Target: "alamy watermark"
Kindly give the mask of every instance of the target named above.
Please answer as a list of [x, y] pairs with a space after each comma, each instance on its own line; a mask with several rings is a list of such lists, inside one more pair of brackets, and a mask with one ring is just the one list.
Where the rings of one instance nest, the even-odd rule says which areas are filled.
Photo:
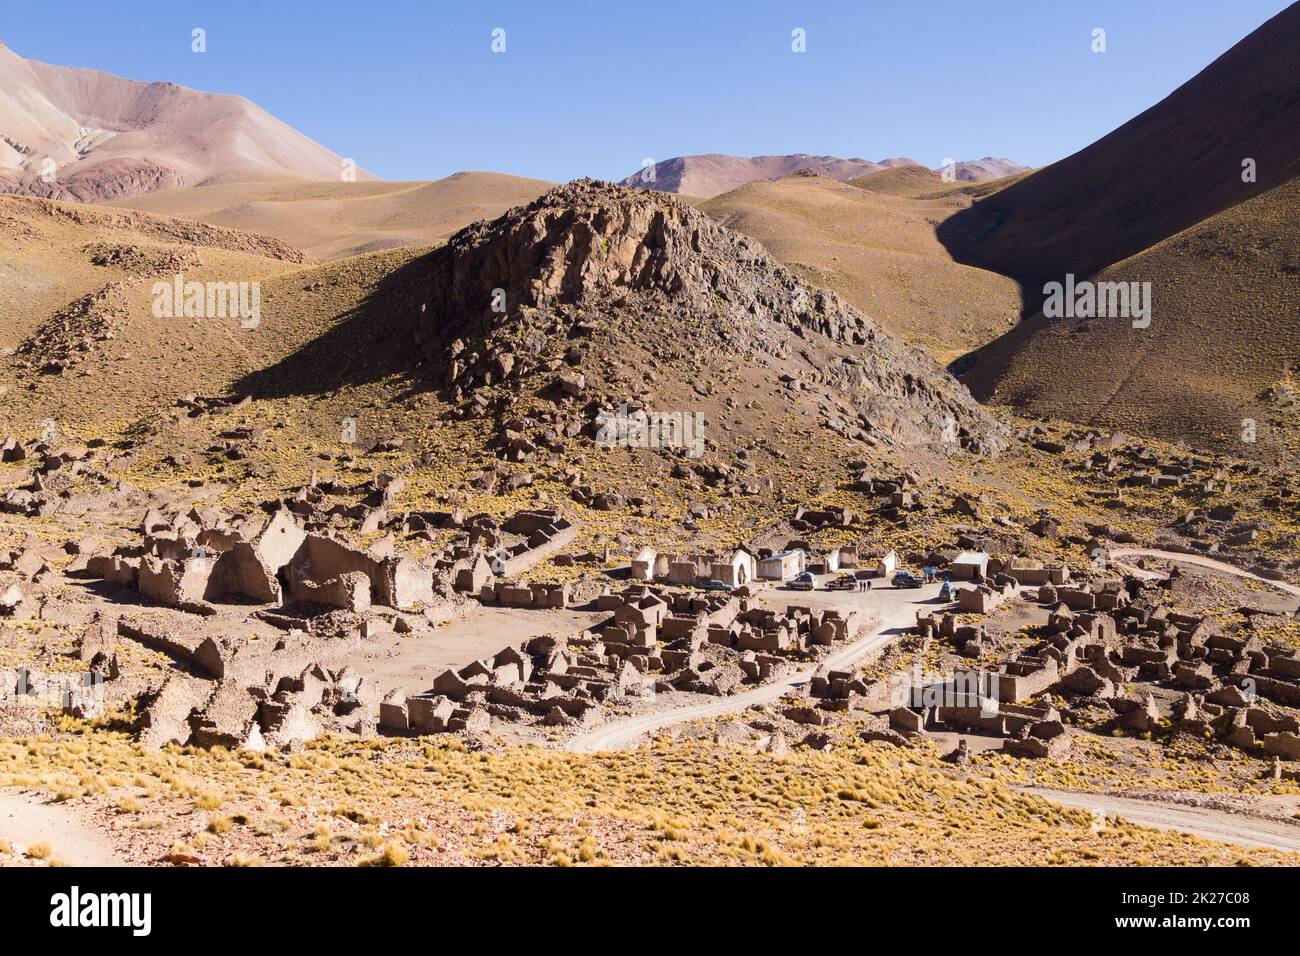
[[155, 318], [211, 318], [215, 319], [238, 318], [243, 329], [256, 329], [261, 323], [261, 287], [259, 281], [211, 282], [185, 281], [183, 274], [177, 273], [168, 281], [158, 281], [150, 288], [154, 298], [151, 312]]
[[1073, 273], [1066, 275], [1064, 283], [1054, 281], [1046, 283], [1043, 288], [1044, 295], [1043, 314], [1048, 318], [1131, 318], [1133, 329], [1144, 329], [1150, 326], [1152, 305], [1152, 282], [1095, 282], [1088, 280], [1076, 282]]
[[27, 667], [18, 667], [15, 680], [0, 685], [0, 706], [10, 707], [23, 706], [38, 709], [54, 708], [63, 709], [78, 705], [88, 710], [97, 710], [103, 703], [103, 689], [104, 675], [97, 671], [41, 674]]
[[890, 678], [891, 687], [890, 698], [892, 706], [917, 708], [968, 707], [978, 705], [981, 717], [994, 718], [1000, 713], [1000, 688], [997, 674], [984, 671], [962, 671], [944, 675], [926, 674], [917, 663], [911, 669], [896, 673]]
[[622, 403], [616, 411], [601, 409], [596, 418], [597, 429], [596, 443], [605, 450], [617, 447], [653, 449], [682, 449], [690, 459], [701, 457], [704, 452], [704, 434], [705, 420], [702, 412], [647, 412], [640, 410], [629, 413], [627, 403]]

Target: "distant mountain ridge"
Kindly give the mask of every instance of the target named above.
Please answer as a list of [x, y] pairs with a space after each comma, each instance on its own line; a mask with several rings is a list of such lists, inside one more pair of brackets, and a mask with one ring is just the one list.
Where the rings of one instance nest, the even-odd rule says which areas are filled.
[[[94, 201], [201, 184], [289, 178], [339, 182], [344, 178], [345, 160], [242, 97], [201, 92], [169, 83], [142, 83], [99, 71], [52, 65], [25, 59], [0, 43], [0, 191], [67, 200]], [[358, 181], [375, 178], [363, 170], [355, 170]]]
[[[1296, 408], [1277, 397], [1291, 394], [1300, 371], [1300, 75], [1295, 64], [1300, 45], [1300, 3], [1269, 20], [1159, 102], [1089, 146], [978, 201], [939, 224], [938, 235], [962, 262], [1019, 279], [1031, 316], [963, 360], [967, 383], [976, 397], [1028, 412], [1241, 452], [1296, 457]], [[1121, 318], [1048, 318], [1039, 310], [1046, 283], [1067, 277], [1153, 285], [1150, 327], [1137, 327]], [[1252, 422], [1250, 439], [1241, 439], [1243, 422]]]
[[[623, 179], [620, 185], [647, 188], [705, 199], [728, 192], [750, 182], [779, 179], [797, 172], [809, 170], [846, 182], [883, 169], [923, 165], [905, 156], [876, 161], [799, 153], [797, 154], [742, 157], [719, 154], [681, 156], [655, 163]], [[1026, 171], [1030, 168], [1005, 159], [985, 158], [978, 160], [957, 162], [934, 170], [937, 174], [948, 168], [947, 179], [965, 182], [981, 182]]]

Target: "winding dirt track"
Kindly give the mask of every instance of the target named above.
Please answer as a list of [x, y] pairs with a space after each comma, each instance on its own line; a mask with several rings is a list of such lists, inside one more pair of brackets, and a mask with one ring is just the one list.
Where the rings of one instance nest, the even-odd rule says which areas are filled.
[[28, 848], [40, 843], [49, 844], [52, 858], [70, 866], [109, 867], [124, 865], [124, 860], [105, 834], [67, 809], [42, 797], [27, 793], [0, 792], [0, 837], [14, 845]]
[[[1253, 580], [1270, 586], [1296, 596], [1300, 596], [1300, 586], [1292, 585], [1286, 582], [1272, 580], [1242, 569], [1228, 563], [1205, 557], [1166, 551], [1145, 549], [1123, 548], [1110, 550], [1111, 558], [1127, 569], [1131, 567], [1116, 560], [1125, 557], [1151, 557], [1213, 569], [1232, 576]], [[1145, 572], [1140, 569], [1133, 569], [1149, 576], [1154, 572]]]
[[1144, 799], [1128, 798], [1103, 794], [1027, 787], [1023, 792], [1066, 806], [1094, 810], [1109, 816], [1119, 816], [1132, 823], [1160, 830], [1173, 830], [1213, 840], [1255, 848], [1263, 848], [1291, 852], [1300, 852], [1300, 824], [1254, 817], [1226, 811]]

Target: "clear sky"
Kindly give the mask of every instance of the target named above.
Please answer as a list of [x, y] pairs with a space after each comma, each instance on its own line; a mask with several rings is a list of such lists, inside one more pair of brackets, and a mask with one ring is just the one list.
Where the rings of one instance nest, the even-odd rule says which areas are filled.
[[[646, 0], [368, 0], [229, 0], [207, 3], [179, 0], [64, 0], [58, 3], [0, 0], [0, 39], [24, 57], [245, 96], [326, 146], [386, 179], [428, 179], [463, 170], [491, 170], [561, 181], [584, 175], [615, 179], [636, 171], [643, 160], [710, 152], [744, 155], [802, 152], [874, 159], [904, 155], [935, 167], [943, 160], [1003, 156], [1034, 166], [1054, 161], [1090, 143], [1163, 97], [1288, 4], [1282, 0], [985, 0]], [[207, 53], [191, 52], [191, 29], [206, 29]], [[1106, 53], [1092, 53], [1092, 30], [1106, 29]], [[806, 53], [793, 53], [791, 31], [805, 30]], [[505, 53], [491, 52], [493, 29], [505, 30]]]

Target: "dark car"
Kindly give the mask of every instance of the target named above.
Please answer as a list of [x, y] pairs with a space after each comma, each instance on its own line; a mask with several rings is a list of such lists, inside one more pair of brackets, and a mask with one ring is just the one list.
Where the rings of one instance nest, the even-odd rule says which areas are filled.
[[922, 588], [924, 580], [906, 571], [899, 571], [892, 579], [892, 583], [895, 588]]
[[794, 590], [802, 590], [811, 591], [815, 589], [815, 576], [810, 572], [806, 571], [801, 573], [788, 583], [787, 587]]
[[706, 582], [701, 586], [703, 590], [710, 591], [722, 591], [729, 592], [733, 590], [733, 586], [726, 583], [720, 580], [714, 579]]

